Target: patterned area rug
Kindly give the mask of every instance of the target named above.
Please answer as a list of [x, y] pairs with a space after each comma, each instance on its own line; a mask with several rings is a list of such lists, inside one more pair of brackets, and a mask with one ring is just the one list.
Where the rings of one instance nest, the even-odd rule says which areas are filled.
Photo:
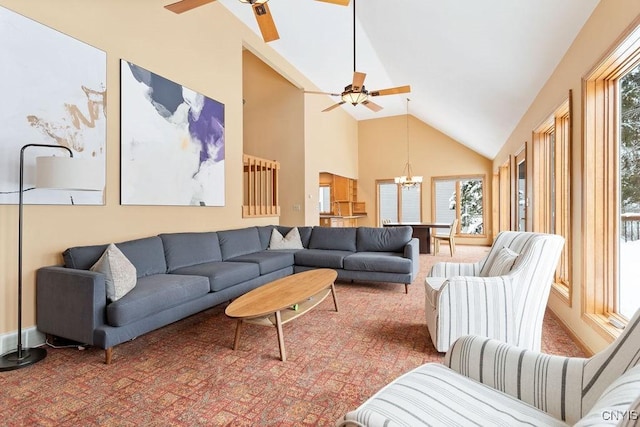
[[[335, 313], [330, 296], [309, 313], [283, 326], [288, 361], [280, 362], [275, 328], [245, 324], [238, 351], [232, 350], [235, 322], [224, 315], [224, 304], [115, 347], [112, 365], [103, 364], [104, 351], [95, 347], [80, 351], [75, 348], [49, 349], [47, 358], [34, 366], [20, 370], [0, 373], [0, 421], [5, 426], [295, 426], [332, 426], [343, 413], [355, 408], [380, 388], [401, 374], [423, 363], [441, 361], [443, 356], [435, 351], [430, 341], [424, 319], [424, 278], [434, 262], [452, 259], [444, 247], [440, 256], [421, 255], [421, 273], [405, 295], [403, 284], [338, 283], [336, 287], [341, 312]], [[583, 356], [581, 351], [558, 324], [552, 315], [546, 315], [542, 348], [547, 352], [572, 356]], [[486, 255], [487, 247], [458, 246], [455, 261], [475, 261]]]

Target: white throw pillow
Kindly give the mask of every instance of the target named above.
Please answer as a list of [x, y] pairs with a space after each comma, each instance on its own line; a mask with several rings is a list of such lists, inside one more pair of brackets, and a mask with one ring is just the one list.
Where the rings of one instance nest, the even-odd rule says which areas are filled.
[[117, 247], [115, 244], [110, 244], [100, 258], [89, 270], [105, 274], [106, 295], [109, 300], [113, 302], [121, 298], [134, 288], [137, 282], [137, 273], [135, 267]]
[[495, 258], [493, 263], [487, 274], [488, 277], [493, 277], [502, 276], [508, 273], [512, 268], [517, 258], [518, 254], [506, 247], [502, 247], [499, 251]]
[[294, 227], [283, 237], [281, 233], [275, 228], [272, 231], [272, 232], [268, 249], [272, 250], [293, 249], [304, 249], [301, 240], [298, 228]]

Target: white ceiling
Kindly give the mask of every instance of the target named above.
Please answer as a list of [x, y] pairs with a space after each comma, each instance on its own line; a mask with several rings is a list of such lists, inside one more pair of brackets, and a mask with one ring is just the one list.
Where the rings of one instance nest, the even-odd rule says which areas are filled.
[[[372, 100], [385, 108], [376, 114], [365, 107], [346, 104], [341, 107], [358, 120], [403, 114], [407, 111], [407, 97], [411, 98], [409, 113], [488, 158], [495, 156], [563, 56], [597, 4], [598, 0], [356, 0], [357, 71], [368, 73], [364, 84], [368, 90], [411, 84], [412, 93], [377, 97]], [[351, 82], [353, 71], [353, 2], [347, 7], [311, 0], [271, 0], [269, 6], [281, 38], [268, 44], [325, 92], [339, 92]], [[218, 0], [259, 35], [259, 30], [250, 6], [235, 0]], [[213, 13], [211, 6], [204, 6], [193, 13]], [[337, 102], [337, 98], [327, 98], [327, 106]]]

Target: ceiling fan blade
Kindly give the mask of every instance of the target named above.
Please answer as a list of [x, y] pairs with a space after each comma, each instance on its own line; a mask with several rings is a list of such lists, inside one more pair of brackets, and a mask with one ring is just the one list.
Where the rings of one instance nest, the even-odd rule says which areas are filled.
[[354, 72], [352, 84], [352, 90], [355, 92], [360, 92], [364, 84], [365, 76], [366, 78], [366, 73], [356, 72]]
[[279, 39], [279, 35], [268, 6], [267, 3], [257, 4], [257, 3], [252, 5], [253, 10], [263, 38], [265, 42], [270, 42]]
[[323, 112], [327, 112], [332, 110], [336, 108], [345, 103], [345, 101], [341, 101], [341, 102], [335, 104], [329, 107], [321, 111]]
[[164, 6], [167, 9], [175, 13], [179, 14], [193, 9], [215, 1], [216, 0], [183, 0]]
[[309, 94], [318, 94], [334, 96], [340, 96], [340, 94], [336, 93], [323, 92], [319, 91], [304, 91], [304, 93]]
[[316, 0], [318, 1], [327, 2], [325, 3], [330, 3], [343, 6], [348, 6], [350, 1], [351, 0]]
[[370, 91], [369, 94], [371, 96], [379, 96], [397, 94], [410, 92], [410, 85], [404, 85], [406, 86], [394, 87], [396, 88], [391, 88], [380, 90]]
[[363, 105], [371, 110], [375, 112], [377, 112], [383, 109], [381, 106], [371, 101], [366, 100], [361, 103]]

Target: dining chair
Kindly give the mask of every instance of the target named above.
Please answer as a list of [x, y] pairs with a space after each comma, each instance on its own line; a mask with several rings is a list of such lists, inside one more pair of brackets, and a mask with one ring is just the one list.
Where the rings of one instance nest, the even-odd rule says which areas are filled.
[[457, 217], [453, 222], [448, 233], [449, 234], [442, 234], [434, 233], [433, 237], [434, 245], [434, 255], [438, 255], [440, 248], [440, 241], [447, 241], [449, 245], [450, 251], [451, 256], [453, 256], [455, 252], [455, 235], [458, 223]]

